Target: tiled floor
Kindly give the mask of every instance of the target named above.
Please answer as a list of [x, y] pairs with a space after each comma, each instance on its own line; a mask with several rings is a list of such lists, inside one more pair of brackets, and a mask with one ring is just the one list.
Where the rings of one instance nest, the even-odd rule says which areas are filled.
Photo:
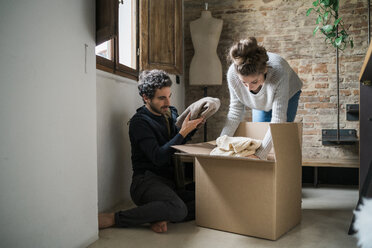
[[276, 241], [271, 241], [204, 228], [196, 226], [194, 221], [185, 223], [175, 224], [169, 224], [167, 234], [158, 234], [151, 231], [148, 227], [128, 228], [123, 229], [115, 228], [106, 229], [99, 232], [100, 238], [88, 248], [104, 248], [124, 247], [128, 248], [133, 247], [139, 248], [144, 247], [159, 247], [163, 248], [168, 247], [203, 248], [208, 247], [219, 248], [252, 247], [256, 248], [267, 247], [300, 248], [337, 248], [346, 248], [356, 247], [357, 242], [355, 238], [347, 235], [352, 216], [352, 212], [358, 200], [358, 193], [357, 189], [331, 188], [303, 188], [302, 214], [302, 223]]

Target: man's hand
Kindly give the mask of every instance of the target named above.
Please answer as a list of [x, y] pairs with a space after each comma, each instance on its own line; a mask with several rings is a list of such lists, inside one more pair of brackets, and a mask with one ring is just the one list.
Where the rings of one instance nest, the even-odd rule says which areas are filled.
[[203, 120], [197, 127], [197, 129], [199, 129], [206, 123], [206, 119], [202, 117], [203, 119]]
[[204, 118], [202, 117], [194, 120], [190, 120], [191, 113], [189, 113], [185, 119], [182, 124], [181, 129], [179, 132], [184, 138], [200, 124], [204, 121]]

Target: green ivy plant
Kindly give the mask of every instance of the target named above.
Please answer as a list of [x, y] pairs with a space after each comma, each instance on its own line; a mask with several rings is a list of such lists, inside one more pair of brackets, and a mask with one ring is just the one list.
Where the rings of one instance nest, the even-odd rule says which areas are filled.
[[307, 17], [314, 9], [318, 16], [316, 20], [317, 25], [313, 31], [313, 35], [315, 35], [319, 29], [326, 37], [325, 42], [329, 41], [333, 46], [343, 50], [350, 44], [350, 47], [353, 48], [354, 46], [352, 39], [344, 28], [344, 24], [342, 18], [338, 16], [339, 4], [339, 0], [317, 0], [312, 3], [314, 7], [308, 9], [306, 15]]

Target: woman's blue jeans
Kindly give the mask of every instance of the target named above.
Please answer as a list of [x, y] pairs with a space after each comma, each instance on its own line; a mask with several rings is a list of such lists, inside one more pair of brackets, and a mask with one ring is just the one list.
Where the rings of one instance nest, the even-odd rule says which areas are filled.
[[[287, 115], [287, 122], [293, 122], [295, 119], [297, 111], [300, 95], [302, 91], [300, 89], [295, 95], [290, 98], [288, 102]], [[265, 112], [267, 111], [252, 109], [252, 122], [271, 122], [272, 114], [272, 110]]]

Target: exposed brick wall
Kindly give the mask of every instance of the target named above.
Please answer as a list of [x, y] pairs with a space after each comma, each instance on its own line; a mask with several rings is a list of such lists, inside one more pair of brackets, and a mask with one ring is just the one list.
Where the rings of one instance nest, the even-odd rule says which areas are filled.
[[[268, 51], [279, 54], [286, 59], [304, 82], [303, 92], [300, 101], [296, 121], [303, 122], [303, 157], [329, 158], [358, 157], [358, 145], [344, 146], [321, 146], [321, 129], [337, 128], [337, 101], [336, 62], [335, 49], [330, 45], [324, 43], [324, 37], [319, 33], [315, 37], [311, 34], [315, 26], [315, 13], [306, 18], [306, 10], [312, 6], [313, 0], [208, 0], [209, 8], [213, 16], [224, 20], [223, 28], [218, 47], [217, 52], [223, 66], [223, 86], [208, 86], [208, 95], [220, 98], [222, 105], [220, 111], [208, 121], [208, 140], [215, 139], [221, 131], [228, 111], [229, 95], [226, 80], [226, 73], [229, 65], [226, 59], [227, 51], [234, 41], [249, 36], [255, 36]], [[345, 106], [350, 103], [359, 103], [359, 86], [358, 79], [363, 60], [368, 47], [367, 1], [357, 0], [341, 1], [340, 14], [347, 25], [351, 24], [350, 32], [353, 36], [355, 48], [340, 52], [340, 128], [359, 129], [359, 123], [346, 121]], [[189, 66], [194, 52], [190, 35], [189, 22], [200, 17], [200, 12], [204, 7], [204, 1], [196, 0], [184, 0], [185, 69], [186, 97], [186, 106], [190, 104], [203, 96], [203, 88], [199, 86], [188, 86]], [[193, 141], [202, 141], [202, 130]], [[251, 111], [247, 111], [246, 120], [251, 120]]]

